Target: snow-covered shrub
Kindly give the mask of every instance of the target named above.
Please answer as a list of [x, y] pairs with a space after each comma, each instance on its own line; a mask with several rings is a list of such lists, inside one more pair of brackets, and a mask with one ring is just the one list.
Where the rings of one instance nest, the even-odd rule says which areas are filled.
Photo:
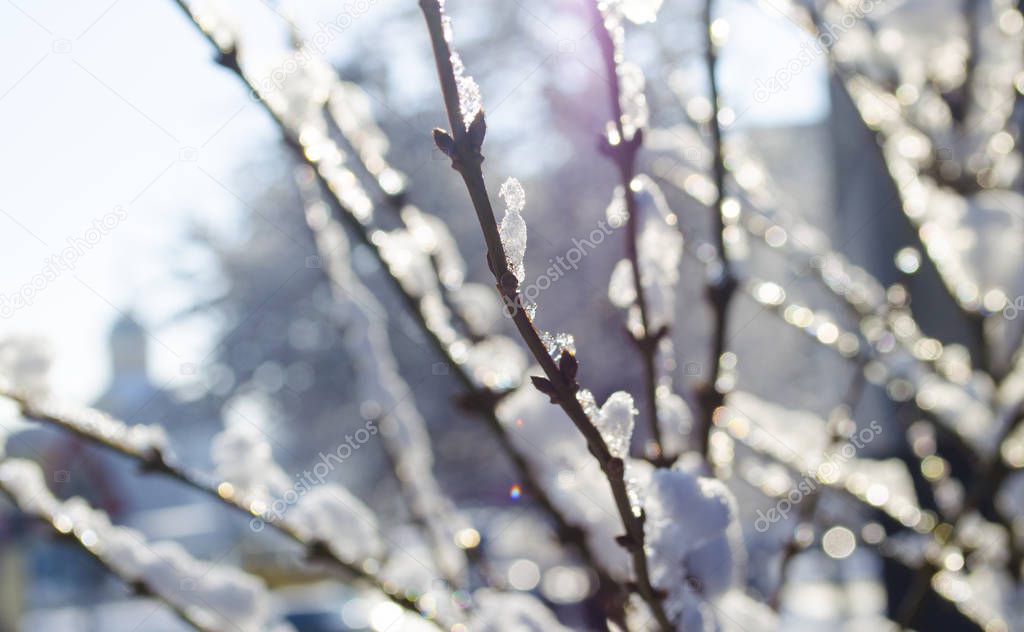
[[[409, 177], [391, 163], [389, 144], [366, 89], [337, 75], [291, 19], [281, 21], [295, 48], [263, 56], [248, 48], [248, 34], [216, 1], [176, 3], [216, 50], [216, 60], [245, 84], [294, 149], [304, 218], [332, 293], [328, 310], [355, 368], [355, 389], [370, 403], [365, 438], [381, 437], [408, 519], [392, 525], [333, 475], [340, 454], [327, 453], [302, 476], [289, 474], [267, 435], [243, 417], [230, 418], [211, 444], [212, 471], [203, 474], [176, 457], [161, 427], [125, 423], [93, 410], [72, 409], [51, 396], [45, 380], [46, 354], [22, 340], [0, 344], [4, 435], [15, 421], [41, 422], [121, 454], [244, 515], [252, 532], [273, 531], [301, 548], [303, 563], [372, 594], [383, 606], [371, 619], [374, 628], [509, 632], [573, 629], [650, 630], [899, 629], [933, 622], [928, 613], [986, 630], [1024, 629], [1021, 576], [1024, 559], [1024, 359], [1019, 312], [1024, 309], [1020, 129], [1024, 84], [1024, 16], [1007, 0], [968, 4], [969, 20], [945, 1], [923, 22], [908, 3], [782, 3], [775, 8], [814, 38], [813, 54], [828, 57], [836, 97], [856, 112], [857, 131], [874, 133], [907, 230], [894, 260], [897, 282], [852, 263], [813, 222], [789, 210], [751, 142], [729, 129], [737, 114], [719, 95], [719, 59], [730, 30], [713, 3], [664, 3], [660, 0], [581, 0], [609, 115], [598, 146], [616, 177], [604, 186], [595, 241], [621, 244], [600, 292], [627, 333], [640, 375], [622, 376], [626, 360], [589, 353], [568, 330], [596, 315], [581, 309], [552, 333], [537, 326], [550, 304], [527, 264], [538, 239], [563, 239], [543, 226], [555, 211], [532, 203], [529, 181], [486, 179], [487, 95], [470, 73], [477, 60], [461, 57], [445, 0], [419, 0], [448, 122], [432, 138], [466, 192], [451, 207], [472, 206], [486, 252], [486, 269], [475, 270], [442, 214], [419, 209]], [[274, 614], [264, 582], [235, 568], [202, 563], [176, 544], [153, 544], [78, 498], [56, 499], [33, 462], [3, 457], [0, 486], [19, 508], [71, 539], [140, 593], [157, 597], [197, 629], [288, 629]], [[437, 474], [440, 448], [415, 400], [415, 386], [403, 372], [385, 293], [394, 294], [475, 417], [517, 471], [509, 496], [522, 504], [489, 517], [457, 502]], [[742, 365], [763, 349], [738, 342], [741, 309], [778, 316], [778, 326], [837, 359], [843, 371], [820, 371], [821, 389], [786, 379], [790, 366], [819, 360], [763, 351], [778, 388], [815, 390], [814, 410], [746, 387]], [[670, 68], [667, 95], [646, 75], [642, 58], [669, 14], [697, 33], [698, 53]], [[911, 307], [917, 273], [927, 274], [966, 334], [943, 338]], [[781, 260], [817, 290], [807, 295], [765, 261]], [[789, 66], [760, 88], [767, 100], [793, 76]], [[370, 257], [389, 287], [376, 288], [358, 257]], [[682, 363], [682, 344], [700, 348], [706, 362]], [[589, 252], [577, 244], [570, 266], [587, 266]], [[694, 90], [683, 69], [695, 66], [704, 85]], [[690, 322], [701, 319], [709, 325], [694, 344]], [[636, 60], [626, 40], [643, 37]], [[527, 531], [513, 546], [498, 536]], [[549, 287], [563, 272], [540, 275]]]

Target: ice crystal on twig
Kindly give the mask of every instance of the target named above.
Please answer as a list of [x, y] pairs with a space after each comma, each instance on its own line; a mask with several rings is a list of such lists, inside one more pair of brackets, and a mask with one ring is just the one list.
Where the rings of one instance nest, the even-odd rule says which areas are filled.
[[596, 416], [591, 419], [607, 445], [610, 453], [615, 457], [624, 458], [628, 456], [630, 443], [634, 428], [636, 411], [632, 396], [624, 391], [619, 391], [612, 394], [601, 407]]
[[516, 178], [509, 177], [502, 185], [499, 194], [506, 204], [505, 214], [501, 222], [499, 230], [502, 244], [510, 270], [521, 284], [525, 278], [525, 269], [524, 262], [527, 240], [527, 228], [521, 214], [525, 206], [525, 193], [521, 184]]

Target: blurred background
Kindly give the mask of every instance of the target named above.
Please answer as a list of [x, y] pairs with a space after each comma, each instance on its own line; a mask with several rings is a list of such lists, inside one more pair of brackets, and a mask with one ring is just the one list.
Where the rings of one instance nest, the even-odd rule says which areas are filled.
[[[180, 460], [198, 469], [211, 470], [211, 441], [228, 424], [248, 424], [265, 435], [286, 472], [297, 473], [373, 417], [375, 403], [360, 396], [355, 365], [331, 316], [334, 299], [305, 220], [294, 176], [297, 164], [274, 122], [231, 73], [213, 62], [211, 46], [170, 0], [7, 1], [0, 4], [0, 174], [0, 341], [0, 364], [40, 378], [60, 398], [89, 404], [130, 423], [161, 424]], [[719, 0], [721, 121], [728, 141], [753, 164], [742, 176], [771, 195], [779, 212], [820, 232], [790, 238], [827, 243], [886, 284], [901, 283], [913, 293], [915, 315], [929, 334], [976, 362], [987, 352], [985, 333], [961, 315], [933, 272], [918, 271], [921, 251], [875, 138], [843, 87], [833, 79], [822, 46], [771, 0]], [[513, 175], [527, 190], [528, 269], [540, 270], [603, 219], [617, 175], [596, 148], [609, 115], [602, 63], [580, 0], [448, 0], [462, 56], [482, 89], [488, 124], [485, 170], [492, 186]], [[369, 108], [390, 141], [389, 159], [409, 177], [408, 197], [447, 223], [468, 266], [467, 280], [489, 285], [480, 231], [459, 179], [431, 142], [430, 129], [446, 124], [422, 16], [413, 0], [321, 1], [216, 1], [246, 35], [247, 53], [270, 64], [289, 49], [288, 18], [307, 37], [326, 32], [320, 52], [343, 78], [366, 89]], [[57, 496], [79, 495], [153, 539], [177, 540], [198, 557], [240, 566], [265, 578], [298, 630], [375, 630], [373, 604], [301, 567], [286, 543], [170, 481], [138, 475], [133, 465], [72, 437], [25, 424], [9, 427], [8, 453], [40, 461]], [[565, 562], [530, 549], [526, 536], [534, 519], [510, 520], [508, 511], [530, 503], [516, 492], [517, 476], [484, 427], [455, 403], [457, 384], [363, 246], [353, 245], [355, 269], [383, 304], [401, 372], [430, 430], [440, 486], [481, 525], [494, 524], [489, 554], [510, 583], [554, 603], [568, 625], [584, 625], [573, 609], [589, 590]], [[628, 31], [627, 58], [644, 69], [651, 122], [641, 167], [660, 183], [681, 226], [708, 240], [707, 210], [692, 196], [708, 157], [699, 130], [709, 112], [701, 2], [665, 2], [655, 24]], [[172, 615], [128, 594], [85, 554], [42, 536], [44, 529], [0, 504], [0, 630], [180, 630]], [[1001, 31], [1019, 55], [1020, 20], [1001, 25], [990, 2], [878, 0], [848, 30], [878, 80], [889, 81], [922, 65], [965, 69], [963, 46], [999, 46], [976, 22]], [[728, 347], [735, 352], [735, 382], [744, 390], [826, 416], [843, 396], [855, 368], [747, 297], [740, 296], [731, 315]], [[614, 237], [538, 298], [541, 328], [573, 332], [580, 352], [582, 378], [601, 402], [614, 390], [642, 391], [639, 359], [607, 294], [607, 280], [625, 245]], [[977, 202], [1003, 219], [993, 230], [963, 224], [957, 248], [1012, 299], [1019, 294], [1023, 207], [1012, 189]], [[706, 365], [709, 322], [700, 263], [688, 256], [682, 263], [674, 341], [679, 390], [688, 400]], [[857, 325], [808, 273], [759, 240], [735, 238], [742, 266], [856, 330]], [[825, 593], [839, 611], [806, 601], [789, 613], [792, 629], [823, 629], [842, 613], [844, 599], [880, 599], [879, 612], [904, 580], [873, 558], [855, 556], [827, 574], [833, 587], [865, 578], [885, 590], [868, 594]], [[380, 514], [382, 523], [407, 520], [387, 455], [377, 442], [369, 442], [332, 474]], [[856, 416], [859, 424], [902, 414], [878, 386], [868, 386]], [[770, 593], [772, 580], [755, 540], [750, 546], [749, 583]], [[972, 149], [959, 147], [945, 159], [966, 164]], [[870, 449], [890, 453], [904, 448], [886, 438]], [[985, 360], [1005, 371], [1009, 356]], [[1009, 124], [1021, 118], [1015, 101]]]

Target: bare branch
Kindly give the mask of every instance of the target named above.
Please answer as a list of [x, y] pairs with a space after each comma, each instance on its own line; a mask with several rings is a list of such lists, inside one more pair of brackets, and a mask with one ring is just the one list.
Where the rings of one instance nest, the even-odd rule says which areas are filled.
[[621, 36], [621, 25], [609, 23], [601, 7], [601, 0], [593, 0], [589, 3], [595, 24], [592, 30], [601, 50], [609, 92], [614, 133], [604, 138], [605, 144], [603, 148], [617, 168], [627, 211], [626, 254], [631, 264], [633, 281], [642, 332], [632, 332], [643, 363], [646, 411], [657, 463], [664, 466], [674, 461], [673, 455], [664, 454], [663, 445], [657, 407], [657, 373], [655, 364], [658, 341], [668, 333], [667, 329], [651, 331], [646, 291], [641, 276], [641, 266], [638, 250], [640, 215], [633, 183], [636, 176], [636, 160], [643, 141], [643, 129], [625, 130], [619, 69], [622, 52], [615, 38]]
[[715, 410], [723, 404], [725, 395], [719, 389], [717, 384], [721, 369], [722, 357], [726, 350], [726, 337], [730, 302], [737, 286], [725, 242], [725, 219], [723, 213], [723, 204], [725, 197], [725, 172], [721, 124], [719, 120], [719, 95], [716, 75], [717, 53], [712, 31], [712, 15], [714, 0], [705, 0], [703, 31], [705, 35], [705, 64], [710, 94], [711, 110], [709, 124], [711, 135], [713, 159], [712, 170], [715, 189], [715, 198], [711, 208], [712, 214], [712, 227], [718, 261], [707, 277], [706, 296], [712, 311], [712, 337], [709, 375], [701, 386], [698, 396], [703, 412], [698, 426], [697, 447], [703, 455], [707, 455], [709, 434]]
[[459, 108], [459, 96], [451, 60], [452, 53], [444, 33], [442, 5], [438, 0], [419, 0], [429, 32], [452, 134], [440, 130], [434, 131], [438, 144], [448, 146], [453, 167], [461, 175], [471, 199], [487, 245], [489, 262], [498, 290], [520, 334], [544, 372], [551, 387], [550, 395], [563, 409], [586, 440], [590, 451], [602, 468], [610, 485], [617, 509], [626, 532], [636, 575], [636, 590], [652, 610], [662, 630], [669, 632], [672, 628], [660, 598], [651, 583], [643, 544], [644, 538], [643, 518], [634, 514], [624, 479], [624, 462], [619, 458], [613, 457], [600, 433], [589, 418], [576, 396], [579, 387], [565, 378], [532, 322], [518, 292], [518, 281], [508, 265], [481, 169], [483, 158], [481, 147], [486, 126], [484, 113], [481, 109], [475, 120], [466, 125]]

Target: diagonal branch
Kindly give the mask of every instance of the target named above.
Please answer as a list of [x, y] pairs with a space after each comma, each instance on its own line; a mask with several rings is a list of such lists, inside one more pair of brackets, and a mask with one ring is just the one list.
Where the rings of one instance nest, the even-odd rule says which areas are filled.
[[[502, 449], [522, 478], [524, 488], [556, 525], [558, 536], [562, 542], [575, 548], [584, 562], [594, 570], [604, 586], [613, 583], [606, 571], [598, 566], [595, 556], [588, 546], [579, 527], [572, 523], [553, 502], [524, 455], [516, 449], [508, 432], [494, 409], [501, 395], [479, 385], [463, 363], [456, 360], [451, 347], [425, 317], [420, 297], [413, 295], [400, 281], [372, 237], [374, 231], [366, 223], [364, 217], [345, 203], [332, 179], [332, 174], [337, 171], [337, 165], [326, 165], [312, 157], [315, 153], [307, 151], [299, 134], [261, 93], [257, 84], [242, 69], [237, 45], [209, 27], [198, 14], [194, 12], [184, 0], [174, 0], [200, 32], [217, 50], [217, 62], [232, 72], [247, 86], [284, 134], [287, 143], [300, 161], [312, 167], [318, 181], [329, 194], [324, 196], [333, 216], [339, 218], [387, 271], [386, 281], [402, 300], [413, 319], [425, 334], [428, 340], [446, 360], [465, 390], [464, 400], [471, 403], [471, 409], [481, 415]], [[358, 186], [353, 179], [346, 183], [352, 187]]]
[[[63, 525], [59, 526], [57, 522], [58, 517], [44, 508], [36, 499], [29, 503], [23, 502], [18, 491], [7, 482], [4, 477], [0, 475], [0, 491], [22, 512], [48, 525], [52, 529], [54, 534], [71, 542], [97, 562], [108, 572], [122, 582], [137, 596], [154, 598], [167, 607], [182, 621], [199, 632], [213, 632], [212, 628], [198, 621], [189, 610], [164, 597], [145, 577], [133, 577], [119, 568], [116, 563], [102, 553], [103, 549], [93, 542], [87, 543], [83, 540], [83, 533], [77, 529], [66, 530]], [[13, 465], [18, 461], [6, 459], [1, 462]]]
[[398, 605], [418, 616], [427, 617], [420, 610], [415, 599], [410, 598], [355, 562], [342, 559], [324, 542], [309, 538], [291, 527], [288, 523], [268, 514], [257, 513], [241, 494], [237, 493], [230, 484], [218, 483], [179, 464], [169, 457], [156, 445], [146, 445], [128, 439], [138, 427], [132, 427], [110, 418], [102, 412], [92, 409], [84, 409], [80, 412], [86, 419], [73, 418], [63, 411], [44, 402], [36, 401], [26, 394], [6, 387], [0, 387], [0, 396], [8, 399], [14, 403], [23, 417], [70, 433], [89, 442], [103, 447], [135, 461], [143, 473], [157, 473], [171, 478], [251, 518], [255, 516], [276, 531], [303, 547], [309, 559], [322, 562], [349, 577], [353, 577], [373, 586]]
[[[509, 267], [481, 169], [483, 158], [481, 148], [486, 130], [485, 116], [482, 109], [468, 126], [462, 116], [450, 49], [445, 33], [442, 3], [438, 0], [419, 0], [429, 33], [451, 131], [435, 130], [435, 141], [451, 156], [453, 168], [461, 175], [471, 199], [487, 245], [487, 257], [499, 293], [519, 333], [546, 375], [552, 400], [559, 404], [585, 439], [591, 453], [599, 463], [609, 483], [619, 515], [626, 532], [621, 541], [631, 554], [636, 575], [635, 589], [650, 608], [661, 628], [666, 632], [673, 629], [659, 595], [651, 583], [644, 546], [644, 519], [635, 514], [624, 479], [625, 465], [622, 459], [613, 456], [604, 440], [576, 397], [579, 386], [574, 379], [563, 374], [530, 318], [518, 292], [518, 281]], [[561, 356], [573, 357], [569, 350], [561, 350]]]

